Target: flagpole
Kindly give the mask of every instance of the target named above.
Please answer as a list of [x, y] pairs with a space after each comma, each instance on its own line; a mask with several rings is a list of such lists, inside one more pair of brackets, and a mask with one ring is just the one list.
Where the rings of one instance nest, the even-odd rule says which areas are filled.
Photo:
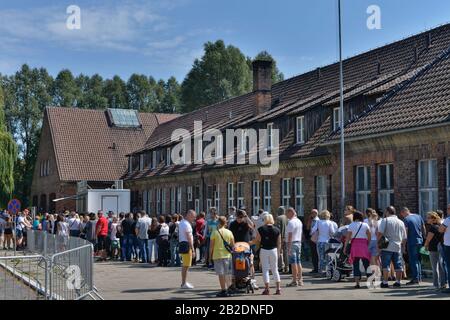
[[342, 218], [343, 216], [345, 205], [345, 158], [344, 121], [344, 109], [343, 88], [344, 84], [343, 73], [342, 48], [342, 28], [341, 5], [341, 0], [338, 0], [339, 30], [339, 58], [340, 80], [340, 108], [339, 112], [340, 124], [340, 163], [341, 187], [340, 210], [339, 217]]

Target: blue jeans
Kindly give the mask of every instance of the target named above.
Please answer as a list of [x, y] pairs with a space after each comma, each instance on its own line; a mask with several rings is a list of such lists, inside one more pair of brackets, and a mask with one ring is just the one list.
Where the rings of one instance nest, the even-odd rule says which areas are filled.
[[131, 254], [133, 242], [132, 235], [130, 234], [125, 234], [122, 239], [122, 246], [121, 251], [122, 249], [122, 255], [121, 260], [124, 261], [131, 261]]
[[139, 259], [140, 257], [139, 243], [138, 240], [137, 236], [132, 234], [131, 236], [132, 242], [132, 257], [135, 259]]
[[438, 250], [440, 258], [441, 267], [443, 270], [444, 271], [442, 276], [443, 280], [444, 284], [445, 283], [448, 281], [450, 281], [447, 276], [446, 268], [447, 262], [446, 264], [445, 258], [444, 245], [442, 244], [438, 244]]
[[382, 269], [385, 270], [389, 271], [391, 262], [393, 263], [395, 271], [399, 272], [403, 271], [403, 265], [401, 257], [399, 252], [394, 252], [383, 250], [381, 252], [381, 257]]
[[319, 261], [319, 272], [325, 272], [328, 261], [326, 253], [326, 251], [328, 243], [324, 242], [318, 242], [317, 245], [317, 249]]
[[446, 271], [447, 281], [450, 288], [450, 246], [447, 246], [443, 245], [444, 259]]
[[152, 261], [152, 258], [154, 254], [154, 259], [153, 261], [156, 261], [158, 258], [158, 253], [157, 255], [158, 247], [157, 249], [156, 239], [149, 239], [149, 245], [148, 243], [149, 251], [149, 262], [153, 262]]
[[290, 254], [288, 258], [289, 260], [289, 264], [294, 264], [301, 265], [301, 242], [292, 242], [290, 250]]
[[181, 264], [180, 258], [178, 250], [179, 246], [179, 244], [178, 240], [170, 240], [170, 265], [173, 266], [180, 266]]
[[420, 249], [422, 246], [421, 244], [417, 244], [413, 243], [412, 244], [408, 243], [407, 246], [409, 262], [409, 265], [411, 280], [421, 281], [422, 275], [421, 277], [422, 271], [421, 264]]
[[147, 264], [150, 260], [149, 255], [149, 248], [148, 243], [149, 245], [149, 240], [147, 239], [139, 239], [138, 237], [140, 256], [141, 254], [141, 261], [143, 262], [147, 262]]

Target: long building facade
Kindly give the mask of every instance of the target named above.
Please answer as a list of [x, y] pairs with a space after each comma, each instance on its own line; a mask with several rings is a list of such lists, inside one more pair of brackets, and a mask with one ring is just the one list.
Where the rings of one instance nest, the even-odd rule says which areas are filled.
[[[196, 110], [160, 125], [154, 130], [143, 147], [128, 154], [128, 170], [123, 176], [126, 186], [132, 190], [132, 208], [145, 210], [155, 215], [169, 213], [183, 212], [189, 209], [206, 210], [214, 205], [223, 214], [230, 206], [245, 207], [249, 213], [256, 213], [260, 208], [275, 213], [278, 206], [293, 206], [301, 216], [309, 213], [312, 208], [327, 209], [339, 215], [340, 189], [339, 65], [335, 63], [275, 84], [271, 83], [271, 62], [256, 60], [253, 64], [254, 89], [251, 93]], [[450, 24], [428, 31], [344, 60], [345, 186], [345, 201], [360, 210], [368, 208], [383, 209], [391, 204], [397, 207], [407, 206], [412, 211], [424, 214], [429, 210], [444, 209], [450, 200]], [[225, 133], [226, 129], [240, 129], [239, 135], [232, 138], [241, 141], [234, 152], [249, 152], [246, 132], [250, 129], [266, 129], [265, 148], [271, 150], [275, 128], [279, 133], [279, 171], [274, 175], [261, 175], [261, 164], [173, 164], [170, 155], [176, 144], [170, 137], [177, 128], [193, 133], [195, 121], [201, 121], [204, 128], [213, 128]], [[217, 159], [232, 156], [223, 152], [226, 143], [225, 138], [216, 143], [223, 146], [214, 154]], [[205, 148], [191, 143], [191, 157]]]

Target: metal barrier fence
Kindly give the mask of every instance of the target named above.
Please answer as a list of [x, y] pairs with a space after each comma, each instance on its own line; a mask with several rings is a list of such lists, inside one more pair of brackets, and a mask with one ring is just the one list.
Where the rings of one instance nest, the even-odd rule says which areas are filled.
[[29, 230], [27, 234], [27, 252], [34, 255], [20, 255], [0, 257], [0, 299], [16, 299], [17, 295], [25, 299], [49, 299], [53, 300], [96, 299], [102, 299], [98, 293], [93, 283], [93, 269], [94, 261], [92, 243], [79, 238], [58, 236], [39, 231]]

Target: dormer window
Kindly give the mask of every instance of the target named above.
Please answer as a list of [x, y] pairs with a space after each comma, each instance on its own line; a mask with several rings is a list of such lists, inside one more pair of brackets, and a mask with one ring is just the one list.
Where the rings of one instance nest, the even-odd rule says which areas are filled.
[[333, 131], [335, 131], [339, 129], [340, 127], [340, 108], [338, 107], [333, 109]]
[[304, 116], [300, 116], [296, 118], [296, 140], [297, 144], [301, 144], [305, 143], [305, 118]]
[[166, 149], [166, 165], [169, 166], [171, 165], [171, 149], [170, 147]]

